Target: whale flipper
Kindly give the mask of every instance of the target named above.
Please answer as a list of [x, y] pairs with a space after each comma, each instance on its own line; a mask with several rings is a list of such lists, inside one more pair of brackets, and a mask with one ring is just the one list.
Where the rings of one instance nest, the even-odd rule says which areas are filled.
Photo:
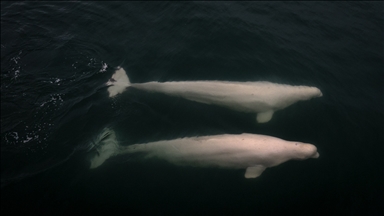
[[266, 168], [265, 166], [259, 165], [255, 165], [257, 166], [249, 167], [247, 168], [245, 174], [245, 178], [255, 178], [261, 175], [262, 173]]
[[263, 112], [258, 113], [257, 116], [257, 122], [260, 123], [265, 123], [271, 120], [271, 119], [273, 115], [274, 111], [270, 110], [269, 111]]

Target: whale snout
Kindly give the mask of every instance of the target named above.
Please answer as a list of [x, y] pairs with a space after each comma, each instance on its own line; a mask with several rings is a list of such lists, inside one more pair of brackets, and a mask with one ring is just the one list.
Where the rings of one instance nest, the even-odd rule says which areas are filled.
[[320, 89], [316, 88], [316, 96], [318, 97], [322, 97], [323, 95]]
[[300, 160], [304, 160], [310, 158], [318, 158], [319, 156], [319, 152], [318, 154], [317, 149], [315, 145], [305, 143], [295, 142], [295, 145], [298, 146], [297, 152], [296, 159]]
[[307, 152], [309, 157], [307, 158], [318, 158], [319, 156], [319, 152], [318, 154], [317, 150], [316, 146], [315, 146], [311, 144], [307, 144]]
[[310, 158], [318, 158], [319, 156], [319, 154], [316, 150], [316, 153]]

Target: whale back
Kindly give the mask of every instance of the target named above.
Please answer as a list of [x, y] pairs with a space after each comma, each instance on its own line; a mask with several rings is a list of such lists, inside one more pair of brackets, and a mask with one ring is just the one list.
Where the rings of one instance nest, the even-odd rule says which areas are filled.
[[265, 81], [251, 82], [210, 81], [190, 81], [168, 82], [160, 82], [130, 83], [129, 79], [124, 69], [119, 68], [107, 83], [109, 95], [109, 97], [113, 97], [123, 92], [127, 87], [131, 87], [150, 92], [162, 93], [167, 95], [180, 97], [189, 100], [201, 103], [217, 105], [241, 112], [252, 113], [257, 113], [256, 121], [260, 123], [264, 123], [270, 121], [275, 111], [289, 106], [298, 101], [322, 96], [321, 91], [317, 87], [303, 86], [295, 86], [284, 84], [273, 83]]
[[144, 159], [153, 158], [162, 159], [176, 165], [203, 167], [216, 167], [238, 169], [246, 169], [245, 178], [257, 178], [268, 167], [276, 166], [291, 159], [302, 160], [310, 158], [317, 158], [319, 155], [315, 146], [308, 144], [288, 141], [274, 137], [264, 135], [248, 134], [247, 133], [234, 135], [229, 134], [197, 137], [182, 138], [171, 140], [166, 140], [141, 144], [137, 144], [126, 146], [120, 146], [113, 131], [107, 128], [96, 138], [94, 145], [98, 153], [91, 160], [91, 164], [90, 168], [96, 168], [106, 161], [110, 157], [118, 155], [139, 153], [140, 157]]
[[278, 165], [288, 160], [295, 159], [306, 159], [317, 152], [316, 147], [310, 144], [306, 144], [298, 142], [292, 142], [269, 136], [243, 133], [245, 134], [232, 135], [230, 134], [197, 137], [185, 138], [153, 142], [144, 144], [137, 144], [129, 146], [120, 152], [120, 154], [131, 153], [144, 153], [145, 158], [156, 158], [163, 159], [174, 164], [181, 165], [202, 166], [206, 166], [230, 168], [244, 168], [256, 165], [262, 165], [266, 167], [270, 167]]
[[307, 100], [313, 97], [321, 96], [321, 91], [315, 87], [303, 86], [294, 86], [282, 84], [278, 84], [264, 81], [254, 82], [240, 82], [218, 81], [184, 81], [180, 82], [152, 82], [131, 84], [132, 87], [149, 92], [155, 92], [184, 98], [189, 100], [207, 104], [213, 104], [226, 107], [238, 111], [253, 113], [282, 109], [300, 100]]

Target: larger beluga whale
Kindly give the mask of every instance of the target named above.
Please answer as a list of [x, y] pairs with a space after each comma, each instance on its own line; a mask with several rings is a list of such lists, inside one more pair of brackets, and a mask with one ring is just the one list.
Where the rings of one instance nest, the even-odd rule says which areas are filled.
[[143, 159], [156, 158], [167, 161], [172, 164], [184, 166], [205, 167], [212, 167], [234, 169], [246, 169], [245, 174], [245, 178], [255, 178], [261, 175], [264, 170], [269, 167], [273, 167], [290, 160], [302, 160], [319, 157], [317, 149], [314, 145], [305, 143], [288, 141], [271, 136], [252, 134], [241, 134], [233, 135], [229, 134], [208, 136], [193, 137], [159, 141], [142, 144], [135, 144], [127, 146], [120, 145], [113, 130], [105, 128], [94, 143], [98, 152], [91, 160], [90, 168], [96, 168], [103, 164], [107, 159], [114, 156], [127, 154], [127, 158], [137, 153]]
[[212, 104], [228, 108], [234, 110], [247, 113], [257, 113], [257, 122], [262, 123], [268, 122], [272, 117], [274, 112], [287, 107], [299, 101], [306, 100], [316, 97], [321, 97], [322, 93], [318, 88], [307, 86], [294, 86], [290, 85], [273, 83], [265, 81], [251, 82], [210, 81], [193, 81], [161, 82], [130, 83], [128, 76], [123, 68], [118, 68], [107, 83], [108, 87], [109, 97], [114, 97], [122, 92], [128, 87], [130, 87], [150, 92], [162, 93], [168, 95], [180, 97], [193, 101], [208, 104]]

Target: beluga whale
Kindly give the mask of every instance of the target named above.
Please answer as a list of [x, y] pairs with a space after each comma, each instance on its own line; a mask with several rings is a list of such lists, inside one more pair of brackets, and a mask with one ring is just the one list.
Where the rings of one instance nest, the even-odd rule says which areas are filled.
[[206, 136], [181, 138], [170, 140], [157, 141], [141, 144], [134, 144], [122, 147], [116, 137], [116, 133], [111, 128], [105, 128], [96, 139], [94, 145], [98, 153], [91, 158], [90, 163], [90, 168], [93, 169], [102, 165], [108, 158], [119, 155], [132, 155], [137, 154], [139, 158], [143, 160], [153, 158], [164, 160], [175, 165], [201, 167], [212, 167], [234, 169], [245, 169], [245, 178], [255, 178], [261, 175], [266, 168], [273, 167], [290, 160], [302, 160], [319, 157], [317, 149], [314, 145], [300, 142], [287, 141], [282, 139], [270, 136], [244, 133], [242, 134], [229, 134]]
[[114, 97], [123, 92], [127, 88], [134, 88], [150, 92], [161, 93], [172, 96], [180, 97], [189, 100], [206, 104], [212, 104], [228, 108], [234, 110], [247, 113], [255, 113], [257, 122], [262, 123], [269, 122], [275, 111], [283, 109], [299, 101], [308, 100], [315, 97], [321, 97], [322, 93], [318, 88], [307, 86], [295, 86], [284, 84], [279, 84], [266, 81], [246, 82], [216, 81], [185, 81], [161, 82], [131, 83], [124, 68], [118, 67], [110, 79], [106, 84], [108, 86], [109, 97]]

